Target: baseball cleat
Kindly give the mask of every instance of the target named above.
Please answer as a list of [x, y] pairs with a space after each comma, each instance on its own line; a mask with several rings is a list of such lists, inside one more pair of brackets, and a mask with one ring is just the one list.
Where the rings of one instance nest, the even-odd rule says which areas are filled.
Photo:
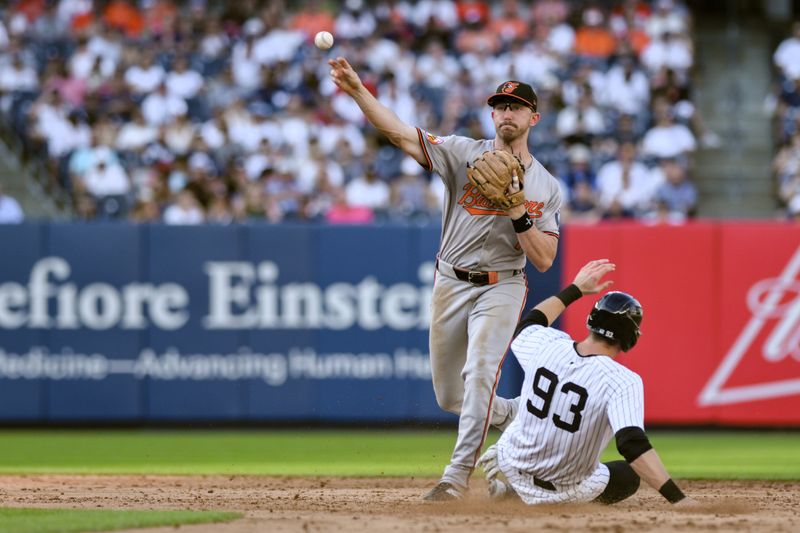
[[440, 482], [423, 497], [424, 500], [429, 501], [450, 501], [462, 499], [464, 495], [462, 491], [452, 484], [448, 482]]

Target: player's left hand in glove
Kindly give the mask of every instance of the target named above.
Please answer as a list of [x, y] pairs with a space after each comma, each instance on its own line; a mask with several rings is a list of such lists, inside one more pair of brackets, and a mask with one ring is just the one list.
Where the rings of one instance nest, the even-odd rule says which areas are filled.
[[478, 459], [477, 465], [483, 469], [485, 473], [485, 478], [490, 481], [497, 477], [500, 472], [499, 464], [497, 458], [497, 450], [495, 445], [489, 447], [483, 455]]
[[[503, 150], [495, 150], [485, 152], [471, 163], [467, 163], [467, 176], [470, 182], [489, 200], [495, 205], [505, 210], [524, 204], [525, 200], [523, 189], [524, 168], [519, 158]], [[511, 187], [512, 183], [516, 186]]]

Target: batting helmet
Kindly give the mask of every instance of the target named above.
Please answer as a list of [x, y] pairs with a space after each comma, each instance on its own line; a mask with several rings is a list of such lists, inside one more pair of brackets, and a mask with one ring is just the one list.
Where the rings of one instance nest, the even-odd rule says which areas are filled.
[[596, 303], [587, 320], [587, 326], [589, 330], [607, 339], [617, 342], [622, 350], [627, 351], [634, 347], [640, 335], [640, 329], [643, 313], [643, 309], [640, 303], [627, 293], [614, 291], [606, 294]]

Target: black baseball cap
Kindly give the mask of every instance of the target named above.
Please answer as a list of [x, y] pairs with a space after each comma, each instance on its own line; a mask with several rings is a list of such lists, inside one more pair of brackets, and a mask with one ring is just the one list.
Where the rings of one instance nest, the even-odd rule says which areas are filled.
[[493, 106], [497, 101], [504, 100], [516, 100], [526, 105], [536, 111], [538, 99], [536, 93], [530, 85], [516, 80], [510, 80], [500, 84], [497, 88], [495, 93], [488, 98], [487, 102], [489, 106]]

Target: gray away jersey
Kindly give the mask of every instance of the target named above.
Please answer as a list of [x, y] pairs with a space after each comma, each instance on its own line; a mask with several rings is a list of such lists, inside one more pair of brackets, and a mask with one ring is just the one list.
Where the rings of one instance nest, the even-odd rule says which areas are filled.
[[502, 451], [506, 465], [550, 482], [559, 488], [572, 486], [587, 478], [597, 467], [601, 455], [614, 433], [625, 427], [634, 426], [644, 429], [643, 420], [644, 405], [642, 380], [637, 374], [606, 356], [582, 356], [577, 353], [573, 339], [560, 330], [533, 324], [524, 329], [512, 343], [511, 347], [525, 374], [517, 417], [502, 435], [497, 445]]
[[[444, 261], [463, 268], [488, 271], [512, 270], [524, 268], [526, 260], [506, 211], [495, 207], [467, 180], [466, 163], [472, 161], [484, 152], [493, 150], [493, 140], [479, 140], [458, 136], [438, 137], [417, 128], [420, 143], [428, 163], [426, 167], [440, 175], [448, 192], [443, 210], [442, 233], [439, 257]], [[557, 180], [534, 158], [532, 165], [526, 169], [523, 181], [527, 210], [537, 229], [555, 237], [559, 236], [559, 212], [561, 205], [561, 191]]]

